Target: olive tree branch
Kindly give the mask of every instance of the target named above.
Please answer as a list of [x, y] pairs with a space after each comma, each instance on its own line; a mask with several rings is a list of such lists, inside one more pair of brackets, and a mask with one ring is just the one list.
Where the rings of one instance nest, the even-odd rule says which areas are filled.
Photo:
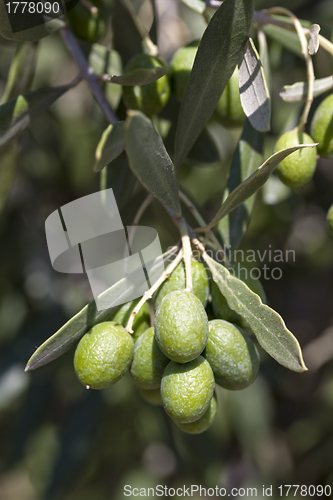
[[307, 77], [308, 85], [306, 103], [302, 114], [299, 121], [297, 128], [298, 131], [303, 131], [305, 125], [308, 117], [313, 100], [313, 96], [314, 82], [315, 78], [313, 66], [312, 59], [309, 53], [307, 39], [303, 28], [299, 20], [292, 12], [287, 9], [280, 7], [275, 7], [267, 11], [268, 14], [281, 14], [289, 17], [292, 21], [300, 41], [302, 53], [305, 59], [307, 70]]
[[132, 330], [134, 320], [139, 311], [148, 299], [152, 298], [153, 294], [170, 275], [177, 266], [181, 261], [183, 257], [183, 250], [181, 249], [174, 260], [173, 260], [165, 270], [160, 277], [148, 291], [144, 293], [144, 294], [138, 303], [133, 310], [129, 318], [128, 322], [126, 326], [126, 331], [133, 334], [133, 328]]
[[103, 91], [99, 85], [97, 77], [92, 69], [89, 65], [71, 29], [67, 26], [60, 30], [62, 38], [79, 69], [81, 76], [87, 83], [95, 99], [109, 122], [112, 123], [119, 121], [106, 98]]
[[179, 227], [181, 234], [182, 246], [185, 266], [186, 284], [186, 289], [191, 292], [193, 292], [192, 271], [192, 250], [191, 243], [187, 227], [187, 224], [183, 216], [179, 218]]

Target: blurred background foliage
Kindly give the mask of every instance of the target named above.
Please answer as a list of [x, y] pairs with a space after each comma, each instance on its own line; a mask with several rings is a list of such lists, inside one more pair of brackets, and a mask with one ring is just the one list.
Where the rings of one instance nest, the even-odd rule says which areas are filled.
[[[269, 302], [282, 316], [303, 347], [308, 373], [296, 374], [280, 366], [261, 350], [262, 363], [258, 380], [246, 390], [232, 393], [217, 387], [219, 409], [215, 423], [205, 434], [193, 437], [183, 434], [164, 416], [163, 411], [142, 401], [127, 375], [114, 387], [101, 391], [86, 391], [76, 378], [72, 364], [73, 351], [35, 372], [24, 373], [24, 365], [35, 349], [92, 298], [85, 276], [59, 274], [52, 269], [47, 250], [44, 227], [45, 218], [60, 206], [99, 189], [99, 177], [92, 170], [96, 145], [107, 123], [84, 83], [80, 83], [37, 119], [0, 157], [0, 233], [0, 500], [89, 500], [123, 499], [123, 485], [147, 488], [161, 483], [171, 486], [201, 484], [205, 487], [258, 487], [259, 499], [264, 485], [273, 485], [274, 498], [278, 498], [277, 486], [281, 484], [333, 484], [333, 241], [326, 228], [326, 213], [333, 200], [333, 161], [320, 159], [314, 179], [305, 188], [294, 191], [284, 188], [275, 175], [258, 195], [250, 227], [241, 248], [263, 252], [267, 249], [295, 249], [295, 260], [276, 264], [260, 260], [255, 266], [282, 267], [282, 279], [262, 280]], [[209, 149], [199, 144], [192, 160], [183, 165], [177, 175], [180, 185], [199, 206], [207, 218], [213, 215], [220, 201], [228, 169], [241, 129], [225, 129], [214, 119], [207, 126], [220, 158], [212, 164]], [[284, 103], [278, 95], [283, 85], [306, 79], [304, 61], [272, 38], [268, 38], [271, 68], [272, 130], [267, 136], [265, 157], [271, 154], [278, 135], [296, 125], [301, 109], [301, 105]], [[169, 61], [176, 49], [201, 35], [205, 25], [201, 16], [175, 0], [158, 0], [158, 40], [162, 56]], [[71, 82], [77, 71], [58, 33], [38, 41], [38, 61], [32, 89]], [[108, 182], [115, 189], [124, 224], [130, 224], [146, 193], [132, 178], [122, 155], [114, 164]], [[113, 28], [103, 41], [120, 52], [123, 64], [141, 49], [141, 42], [130, 18], [119, 1], [108, 3]], [[300, 17], [326, 26], [328, 34], [333, 26], [333, 5], [331, 1], [285, 0], [278, 4], [293, 10]], [[157, 228], [164, 248], [178, 240], [177, 232], [161, 207], [155, 201], [141, 222]], [[0, 96], [4, 90], [16, 43], [0, 40]], [[316, 77], [333, 75], [333, 60], [320, 51], [314, 59]], [[153, 19], [151, 1], [133, 1], [143, 23], [150, 29]], [[159, 126], [168, 130], [178, 104], [172, 98], [160, 117]], [[257, 0], [257, 9], [275, 5], [274, 0]], [[120, 100], [117, 112], [122, 119], [126, 111]], [[112, 102], [119, 102], [119, 96], [108, 90]], [[150, 32], [156, 40], [156, 23]], [[313, 109], [323, 99], [315, 99]]]

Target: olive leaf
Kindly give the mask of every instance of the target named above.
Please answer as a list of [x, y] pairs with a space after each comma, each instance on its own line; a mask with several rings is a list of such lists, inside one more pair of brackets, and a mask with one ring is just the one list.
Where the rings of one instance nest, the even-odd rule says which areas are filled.
[[131, 199], [134, 188], [138, 181], [129, 166], [127, 155], [123, 152], [114, 160], [105, 167], [101, 173], [101, 190], [104, 189], [112, 188], [119, 210], [122, 210], [128, 203]]
[[154, 127], [152, 122], [143, 113], [139, 112], [130, 111], [126, 121], [125, 134], [125, 144], [130, 166], [136, 176], [147, 190], [154, 196], [166, 205], [178, 215], [181, 215], [181, 210], [176, 179], [174, 166], [160, 136]]
[[183, 162], [214, 110], [228, 81], [233, 73], [240, 57], [248, 37], [253, 15], [253, 0], [225, 0], [212, 17], [201, 39], [182, 103], [179, 114], [175, 142], [175, 163], [177, 167]]
[[108, 81], [114, 83], [124, 86], [141, 86], [146, 85], [155, 81], [162, 77], [168, 73], [168, 69], [164, 67], [156, 67], [148, 69], [144, 68], [134, 70], [124, 74], [120, 76], [111, 76]]
[[181, 1], [193, 10], [201, 14], [205, 11], [206, 7], [206, 3], [204, 1], [200, 0], [183, 0]]
[[317, 145], [316, 143], [312, 144], [299, 144], [299, 145], [283, 149], [272, 155], [249, 177], [232, 191], [222, 204], [216, 215], [208, 225], [200, 231], [206, 231], [210, 229], [221, 219], [229, 214], [233, 210], [243, 203], [263, 186], [279, 163], [285, 158], [294, 152], [302, 148], [313, 147]]
[[97, 75], [105, 75], [103, 74], [111, 75], [115, 73], [122, 74], [122, 63], [121, 58], [118, 52], [114, 50], [108, 50], [105, 46], [98, 44], [93, 44], [90, 49], [88, 60], [89, 64]]
[[[264, 138], [264, 134], [260, 133], [253, 128], [247, 119], [245, 124], [232, 161], [230, 169], [225, 198], [239, 185], [261, 166], [263, 156]], [[238, 247], [247, 229], [250, 219], [255, 199], [253, 195], [231, 212], [219, 222], [218, 230], [222, 238], [225, 245], [234, 249]]]
[[246, 115], [254, 128], [261, 132], [270, 130], [270, 117], [271, 111], [269, 91], [266, 82], [265, 77], [259, 55], [251, 38], [249, 38], [246, 44], [243, 57], [239, 69], [239, 80], [240, 98], [243, 109]]
[[[263, 31], [271, 38], [272, 38], [284, 47], [298, 56], [303, 58], [301, 46], [298, 36], [295, 31], [290, 31], [287, 29], [272, 24], [268, 24], [263, 26]], [[283, 22], [288, 23], [288, 19], [284, 16], [280, 16], [280, 18]], [[273, 17], [278, 17], [277, 15]]]
[[7, 143], [22, 132], [29, 126], [33, 119], [50, 107], [53, 103], [73, 86], [73, 84], [52, 88], [47, 88], [29, 92], [9, 101], [0, 106], [0, 149], [4, 147]]
[[[279, 94], [282, 99], [287, 102], [292, 102], [305, 101], [307, 97], [308, 86], [307, 82], [297, 82], [289, 86], [287, 85], [283, 87]], [[314, 82], [313, 97], [317, 97], [330, 90], [333, 89], [333, 75], [331, 76], [315, 80]]]
[[307, 370], [303, 360], [302, 353], [298, 341], [288, 329], [279, 314], [268, 306], [262, 303], [260, 297], [255, 293], [241, 280], [232, 275], [227, 268], [217, 262], [204, 253], [203, 257], [211, 272], [213, 278], [221, 292], [227, 301], [228, 305], [248, 322], [259, 343], [267, 353], [271, 355], [277, 362], [293, 371], [300, 372]]
[[0, 104], [2, 104], [15, 97], [27, 91], [30, 87], [35, 73], [37, 58], [37, 42], [27, 42], [18, 44], [14, 57], [11, 64], [6, 85]]
[[[66, 352], [90, 329], [96, 324], [105, 321], [111, 321], [115, 313], [121, 305], [131, 300], [132, 289], [128, 284], [132, 282], [141, 287], [142, 279], [147, 280], [142, 274], [142, 269], [141, 267], [120, 280], [115, 284], [98, 296], [98, 302], [106, 304], [110, 307], [104, 310], [97, 309], [95, 300], [86, 305], [53, 335], [42, 344], [34, 353], [29, 360], [24, 371], [34, 370], [56, 359]], [[151, 265], [151, 272], [160, 268], [160, 259], [158, 259]], [[166, 252], [162, 257], [167, 260], [173, 254], [174, 248]]]
[[266, 35], [265, 34], [262, 30], [258, 30], [258, 35], [259, 51], [260, 59], [262, 64], [263, 70], [265, 76], [266, 82], [268, 89], [272, 88], [271, 87], [271, 76], [270, 61], [268, 48]]
[[100, 141], [97, 146], [95, 154], [95, 160], [94, 171], [98, 172], [120, 155], [124, 151], [125, 147], [125, 121], [120, 121], [109, 125], [103, 133]]

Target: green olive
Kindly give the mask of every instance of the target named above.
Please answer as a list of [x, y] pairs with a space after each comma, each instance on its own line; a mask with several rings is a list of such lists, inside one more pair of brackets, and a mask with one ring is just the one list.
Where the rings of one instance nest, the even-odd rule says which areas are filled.
[[238, 82], [239, 76], [238, 68], [236, 67], [224, 90], [220, 99], [217, 106], [215, 113], [221, 123], [227, 127], [237, 127], [243, 125], [245, 120], [246, 116], [243, 110], [240, 99], [239, 84]]
[[176, 424], [183, 432], [191, 434], [200, 434], [206, 431], [212, 424], [216, 416], [217, 410], [217, 401], [215, 393], [210, 402], [210, 404], [207, 410], [202, 417], [195, 421], [190, 423], [178, 423]]
[[171, 90], [178, 100], [182, 101], [184, 96], [186, 87], [188, 82], [195, 58], [200, 41], [201, 40], [196, 40], [179, 49], [174, 55], [170, 63], [170, 71], [169, 75], [171, 87]]
[[317, 149], [320, 156], [327, 158], [333, 157], [333, 93], [323, 100], [316, 110], [313, 117], [311, 128], [311, 134], [313, 138], [314, 142], [318, 142]]
[[95, 43], [105, 35], [106, 31], [106, 24], [101, 11], [103, 7], [101, 0], [93, 0], [92, 5], [98, 7], [98, 12], [93, 13], [86, 8], [80, 0], [72, 9], [67, 11], [67, 16], [74, 34], [79, 38], [90, 43]]
[[[303, 148], [291, 154], [281, 161], [276, 169], [276, 172], [281, 181], [286, 185], [292, 188], [298, 188], [303, 186], [311, 180], [315, 172], [317, 161], [317, 151], [316, 146], [312, 148]], [[314, 142], [312, 138], [306, 133], [295, 130], [284, 133], [278, 140], [275, 147], [275, 153], [283, 149], [301, 144], [310, 144]]]
[[[132, 336], [134, 341], [143, 333], [150, 327], [150, 312], [148, 303], [146, 302], [140, 309], [136, 315], [134, 319], [132, 328], [134, 332]], [[112, 315], [111, 320], [125, 327], [126, 327], [128, 321], [133, 310], [138, 303], [140, 299], [137, 299], [126, 303], [121, 306], [116, 313]]]

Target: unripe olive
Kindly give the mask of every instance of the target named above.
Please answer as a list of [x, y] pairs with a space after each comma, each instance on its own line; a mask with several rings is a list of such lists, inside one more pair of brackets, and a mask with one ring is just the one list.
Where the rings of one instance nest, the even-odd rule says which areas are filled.
[[74, 368], [79, 379], [86, 387], [94, 389], [102, 389], [112, 385], [122, 378], [128, 369], [132, 360], [134, 348], [134, 343], [131, 335], [127, 333], [123, 327], [113, 322], [104, 322], [96, 325], [83, 336], [76, 349], [74, 357]]
[[72, 9], [67, 11], [67, 16], [73, 32], [78, 38], [91, 43], [95, 43], [105, 35], [106, 31], [106, 24], [101, 11], [103, 5], [100, 0], [91, 0], [92, 5], [98, 8], [98, 12], [94, 13], [87, 9], [80, 0]]
[[[170, 92], [169, 81], [166, 74], [157, 80], [148, 84], [141, 86], [123, 86], [123, 99], [126, 107], [135, 110], [139, 110], [148, 116], [151, 116], [159, 113], [165, 106], [169, 98]], [[130, 72], [139, 69], [149, 69], [157, 67], [167, 67], [167, 64], [161, 58], [142, 53], [136, 56], [130, 60], [125, 69], [124, 73]]]
[[196, 358], [204, 350], [208, 337], [208, 319], [204, 308], [200, 300], [192, 293], [184, 290], [171, 292], [164, 298], [156, 312], [155, 321], [155, 335], [157, 343], [164, 354], [170, 359], [179, 363], [186, 363]]
[[333, 93], [323, 100], [316, 110], [313, 117], [311, 128], [311, 134], [313, 138], [314, 142], [318, 142], [317, 149], [320, 156], [327, 158], [333, 157]]
[[138, 338], [134, 346], [134, 352], [133, 359], [130, 370], [130, 374], [135, 384], [140, 388], [149, 390], [150, 389], [156, 389], [160, 387], [161, 379], [165, 368], [170, 361], [161, 351], [157, 344], [154, 333], [154, 329], [152, 326]]
[[[184, 290], [186, 287], [186, 278], [184, 261], [182, 261], [176, 268], [169, 277], [159, 288], [154, 296], [154, 306], [156, 310], [161, 303], [163, 298], [171, 292]], [[192, 273], [193, 292], [200, 300], [205, 308], [206, 306], [209, 294], [209, 277], [206, 268], [203, 263], [192, 259], [191, 265]]]
[[188, 82], [195, 58], [200, 41], [201, 40], [196, 40], [179, 49], [174, 55], [170, 63], [170, 71], [169, 75], [171, 87], [171, 90], [178, 100], [182, 101], [184, 96], [186, 87]]
[[245, 120], [246, 116], [243, 110], [240, 99], [239, 84], [239, 75], [238, 68], [236, 67], [223, 92], [216, 109], [216, 114], [219, 120], [224, 125], [228, 127], [237, 127], [243, 125]]
[[213, 371], [216, 383], [225, 388], [231, 390], [239, 390], [244, 388], [251, 384], [256, 377], [259, 367], [260, 361], [258, 352], [256, 346], [247, 334], [240, 328], [226, 321], [220, 320], [213, 320], [209, 322], [210, 327], [209, 338], [205, 350], [203, 354], [209, 363]]
[[202, 417], [195, 421], [190, 423], [175, 423], [183, 432], [191, 434], [200, 434], [206, 431], [212, 424], [215, 418], [217, 411], [217, 401], [215, 393], [210, 402], [210, 404], [207, 410]]
[[200, 356], [190, 362], [182, 364], [171, 361], [167, 366], [163, 374], [161, 385], [161, 395], [165, 411], [176, 423], [188, 423], [193, 422], [202, 417], [209, 407], [214, 390], [214, 376], [211, 368], [207, 360]]
[[[312, 178], [316, 169], [317, 159], [317, 151], [316, 146], [312, 148], [303, 148], [291, 154], [281, 161], [276, 169], [276, 172], [281, 181], [288, 186], [292, 188], [296, 188], [301, 187], [308, 183]], [[307, 134], [296, 130], [285, 132], [278, 140], [275, 147], [275, 152], [279, 151], [283, 149], [301, 144], [310, 144], [314, 142], [312, 138]]]

